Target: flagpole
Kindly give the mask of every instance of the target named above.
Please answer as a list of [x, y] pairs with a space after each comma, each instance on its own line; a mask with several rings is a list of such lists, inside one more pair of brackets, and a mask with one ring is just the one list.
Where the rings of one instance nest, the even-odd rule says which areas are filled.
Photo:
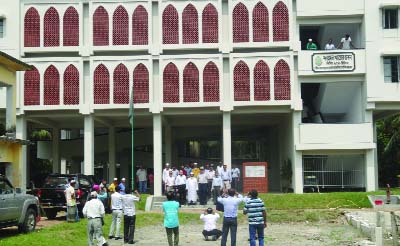
[[132, 193], [135, 189], [135, 185], [134, 168], [134, 128], [134, 109], [133, 96], [133, 92], [132, 90], [132, 95], [130, 98], [130, 99], [129, 118], [131, 127], [131, 144], [132, 142], [131, 149], [131, 171], [131, 181]]

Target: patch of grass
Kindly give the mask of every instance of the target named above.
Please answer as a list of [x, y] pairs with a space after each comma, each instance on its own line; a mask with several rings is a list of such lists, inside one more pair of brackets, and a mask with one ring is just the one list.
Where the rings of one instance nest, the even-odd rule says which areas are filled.
[[277, 223], [286, 223], [303, 222], [307, 221], [310, 222], [335, 221], [340, 215], [340, 211], [336, 210], [268, 210], [267, 214], [267, 218], [268, 222]]

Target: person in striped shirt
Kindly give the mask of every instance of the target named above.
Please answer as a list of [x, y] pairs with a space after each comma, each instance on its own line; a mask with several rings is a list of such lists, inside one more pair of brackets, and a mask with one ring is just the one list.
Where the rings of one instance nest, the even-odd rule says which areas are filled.
[[250, 242], [250, 246], [256, 246], [256, 232], [259, 242], [259, 246], [264, 246], [264, 230], [267, 226], [266, 214], [266, 210], [263, 202], [259, 197], [258, 199], [258, 194], [257, 190], [253, 190], [249, 192], [248, 199], [245, 199], [246, 203], [242, 213], [247, 214], [248, 218], [249, 228]]

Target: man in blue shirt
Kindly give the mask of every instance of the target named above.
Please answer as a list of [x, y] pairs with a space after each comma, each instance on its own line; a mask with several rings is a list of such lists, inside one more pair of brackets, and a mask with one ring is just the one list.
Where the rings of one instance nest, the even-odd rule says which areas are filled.
[[227, 236], [229, 232], [230, 229], [231, 233], [231, 246], [236, 246], [237, 221], [237, 213], [239, 204], [244, 201], [242, 195], [238, 194], [235, 190], [236, 189], [230, 189], [228, 190], [228, 194], [227, 198], [222, 196], [226, 195], [225, 190], [223, 195], [217, 199], [224, 207], [224, 217], [223, 222], [221, 246], [226, 246]]
[[[179, 203], [175, 201], [175, 197], [173, 193], [171, 191], [167, 193], [167, 200], [169, 200], [165, 202], [164, 201], [162, 206], [164, 214], [164, 226], [166, 229], [167, 237], [169, 246], [178, 246], [179, 240], [179, 219], [178, 217]], [[174, 234], [174, 240], [172, 240], [172, 234]]]
[[259, 242], [259, 246], [264, 246], [264, 230], [267, 226], [266, 213], [264, 203], [261, 199], [257, 198], [258, 194], [257, 190], [253, 190], [249, 192], [250, 199], [246, 199], [246, 204], [243, 211], [244, 214], [247, 214], [248, 218], [249, 227], [250, 241], [250, 246], [256, 246], [256, 231], [258, 238]]
[[120, 187], [120, 193], [123, 195], [127, 194], [125, 192], [125, 187], [126, 189], [125, 184], [126, 180], [127, 179], [123, 178], [122, 177], [121, 182], [118, 186]]

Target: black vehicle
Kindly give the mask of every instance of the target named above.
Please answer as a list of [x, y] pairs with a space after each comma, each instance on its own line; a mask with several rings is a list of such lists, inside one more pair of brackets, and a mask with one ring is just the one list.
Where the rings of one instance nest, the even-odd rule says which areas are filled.
[[47, 219], [54, 219], [59, 211], [66, 211], [66, 200], [64, 192], [68, 183], [68, 179], [72, 178], [76, 180], [75, 188], [75, 192], [77, 201], [77, 205], [79, 214], [82, 218], [82, 210], [87, 200], [91, 190], [92, 184], [91, 178], [89, 176], [81, 174], [49, 174], [45, 180], [45, 183], [43, 187], [38, 189], [37, 192], [39, 198], [40, 204], [46, 215]]

